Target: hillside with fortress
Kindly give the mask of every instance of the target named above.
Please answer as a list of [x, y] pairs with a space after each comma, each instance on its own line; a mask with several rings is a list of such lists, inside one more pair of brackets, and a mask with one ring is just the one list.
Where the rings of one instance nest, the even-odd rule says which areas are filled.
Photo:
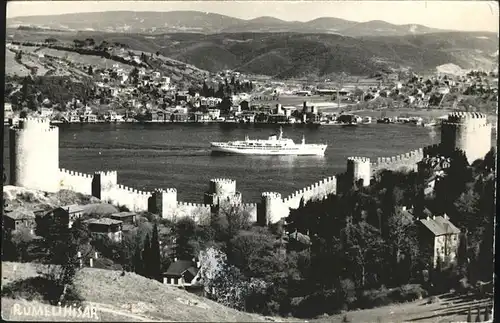
[[488, 123], [486, 116], [480, 113], [453, 112], [441, 123], [441, 144], [425, 147], [401, 155], [379, 158], [373, 163], [370, 158], [359, 156], [347, 158], [347, 172], [328, 177], [284, 197], [278, 192], [262, 192], [260, 203], [243, 203], [242, 194], [236, 190], [236, 181], [231, 179], [217, 178], [210, 180], [207, 191], [203, 193], [205, 203], [196, 203], [178, 200], [176, 188], [158, 188], [151, 192], [142, 191], [118, 184], [118, 171], [97, 171], [93, 174], [86, 174], [59, 168], [59, 130], [57, 126], [51, 125], [49, 120], [29, 118], [21, 120], [18, 125], [10, 127], [10, 155], [11, 185], [48, 192], [56, 192], [60, 190], [68, 190], [92, 196], [117, 206], [123, 206], [132, 211], [148, 211], [159, 215], [165, 219], [175, 220], [184, 217], [189, 217], [199, 223], [205, 223], [211, 219], [211, 215], [226, 206], [237, 207], [249, 214], [251, 221], [264, 225], [277, 222], [281, 219], [288, 216], [290, 208], [295, 209], [302, 203], [323, 199], [342, 190], [351, 188], [353, 184], [360, 182], [364, 186], [369, 186], [373, 177], [382, 170], [403, 171], [417, 170], [418, 164], [432, 151], [444, 155], [456, 149], [464, 151], [469, 163], [485, 156], [492, 146], [491, 137], [492, 125]]

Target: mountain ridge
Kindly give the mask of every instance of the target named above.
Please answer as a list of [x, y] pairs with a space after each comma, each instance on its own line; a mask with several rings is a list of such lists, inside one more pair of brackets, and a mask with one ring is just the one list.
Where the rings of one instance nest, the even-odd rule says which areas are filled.
[[[305, 22], [297, 21], [288, 21], [270, 16], [263, 16], [250, 19], [242, 19], [220, 14], [190, 10], [188, 11], [168, 11], [164, 12], [146, 11], [116, 11], [73, 13], [56, 15], [34, 16], [20, 16], [7, 19], [7, 27], [22, 25], [28, 25], [43, 26], [53, 28], [64, 28], [68, 30], [89, 30], [113, 32], [150, 33], [199, 32], [204, 34], [246, 32], [267, 32], [330, 33], [334, 32], [353, 37], [366, 36], [374, 34], [383, 36], [415, 34], [422, 34], [445, 31], [440, 29], [414, 24], [397, 25], [384, 21], [378, 20], [359, 22], [333, 17], [319, 17]], [[413, 29], [409, 26], [418, 26]]]

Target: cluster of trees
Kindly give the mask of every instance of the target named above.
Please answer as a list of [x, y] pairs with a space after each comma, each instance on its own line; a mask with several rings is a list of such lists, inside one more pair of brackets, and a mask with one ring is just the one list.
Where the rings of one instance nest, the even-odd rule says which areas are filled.
[[13, 110], [21, 110], [25, 108], [32, 111], [37, 111], [44, 99], [49, 99], [50, 102], [58, 104], [60, 109], [64, 110], [66, 103], [75, 99], [79, 99], [84, 102], [86, 102], [92, 99], [92, 92], [93, 86], [90, 81], [84, 80], [78, 83], [67, 76], [27, 76], [13, 80], [13, 84], [21, 84], [20, 91], [14, 86], [6, 87], [5, 94], [9, 99], [12, 104]]
[[202, 96], [207, 97], [213, 97], [224, 98], [232, 96], [233, 94], [244, 93], [250, 93], [254, 88], [253, 82], [241, 82], [233, 76], [230, 81], [226, 77], [224, 82], [219, 82], [216, 91], [215, 87], [208, 86], [205, 81], [200, 87], [190, 87], [188, 91], [193, 95], [197, 92]]
[[136, 244], [136, 248], [133, 261], [134, 265], [134, 271], [138, 274], [148, 278], [157, 280], [162, 282], [161, 272], [162, 274], [162, 263], [160, 249], [160, 243], [158, 233], [158, 228], [157, 224], [154, 224], [153, 230], [151, 238], [150, 238], [148, 233], [143, 243], [142, 251], [139, 243]]

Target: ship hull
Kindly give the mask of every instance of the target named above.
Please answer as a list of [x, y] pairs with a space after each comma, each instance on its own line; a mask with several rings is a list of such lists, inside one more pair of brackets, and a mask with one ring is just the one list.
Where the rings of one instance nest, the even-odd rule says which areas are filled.
[[308, 156], [324, 156], [326, 148], [326, 145], [319, 145], [316, 147], [299, 148], [295, 149], [285, 150], [278, 149], [274, 150], [270, 149], [248, 149], [242, 148], [226, 147], [216, 146], [212, 145], [212, 154], [219, 155], [219, 154], [228, 155], [258, 155], [262, 156], [273, 155], [279, 156], [285, 155]]

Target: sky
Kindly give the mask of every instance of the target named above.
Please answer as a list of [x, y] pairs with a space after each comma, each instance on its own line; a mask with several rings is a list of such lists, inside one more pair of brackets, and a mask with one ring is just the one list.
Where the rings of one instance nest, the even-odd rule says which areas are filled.
[[7, 5], [7, 19], [18, 16], [49, 15], [69, 13], [111, 11], [117, 10], [124, 11], [163, 11], [192, 10], [216, 13], [244, 19], [250, 19], [262, 16], [270, 16], [289, 21], [307, 21], [320, 17], [333, 17], [362, 22], [373, 20], [382, 20], [395, 24], [418, 24], [441, 29], [471, 31], [499, 31], [499, 4], [495, 1], [356, 1], [232, 1], [227, 1], [82, 1], [9, 1]]

